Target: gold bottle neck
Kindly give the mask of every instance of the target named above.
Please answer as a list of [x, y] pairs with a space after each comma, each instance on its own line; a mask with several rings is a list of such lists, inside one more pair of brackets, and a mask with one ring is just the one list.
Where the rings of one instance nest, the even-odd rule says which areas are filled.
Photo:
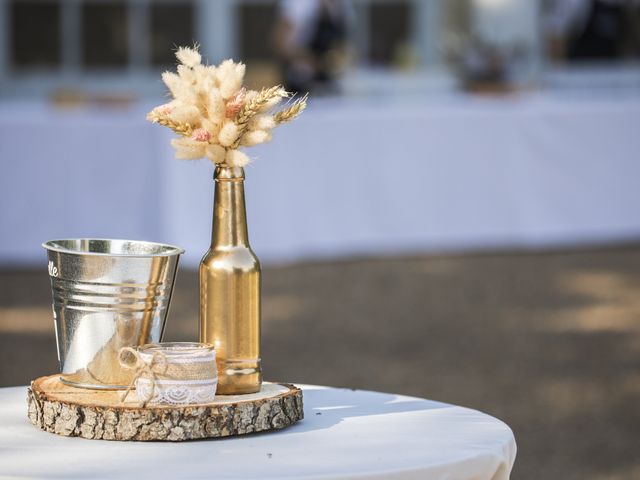
[[211, 248], [243, 246], [249, 247], [244, 191], [244, 172], [242, 168], [218, 166], [215, 170], [214, 177], [215, 182], [214, 209]]

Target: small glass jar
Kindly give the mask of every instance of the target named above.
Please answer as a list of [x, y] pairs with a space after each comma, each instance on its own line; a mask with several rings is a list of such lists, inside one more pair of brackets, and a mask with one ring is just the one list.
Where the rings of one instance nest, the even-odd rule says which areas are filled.
[[136, 393], [139, 401], [145, 404], [170, 404], [177, 405], [210, 403], [214, 400], [218, 381], [215, 350], [213, 345], [204, 343], [188, 342], [168, 342], [156, 344], [146, 344], [137, 348], [139, 367], [142, 372], [135, 381]]

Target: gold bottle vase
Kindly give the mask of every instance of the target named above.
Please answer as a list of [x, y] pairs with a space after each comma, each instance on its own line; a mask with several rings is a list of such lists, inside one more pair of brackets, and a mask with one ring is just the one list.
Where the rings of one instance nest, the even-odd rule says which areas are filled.
[[201, 261], [199, 270], [200, 290], [200, 341], [215, 345], [218, 371], [218, 393], [224, 395], [253, 393], [260, 390], [262, 378], [260, 358], [261, 274], [259, 261], [249, 244], [244, 195], [244, 172], [242, 168], [221, 166], [216, 168], [214, 176], [215, 184], [214, 207], [211, 247]]

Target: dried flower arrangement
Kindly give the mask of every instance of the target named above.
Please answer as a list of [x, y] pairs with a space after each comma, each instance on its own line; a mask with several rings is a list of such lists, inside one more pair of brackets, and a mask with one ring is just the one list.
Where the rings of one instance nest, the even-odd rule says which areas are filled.
[[260, 91], [248, 90], [242, 86], [245, 70], [244, 64], [226, 60], [217, 66], [204, 65], [197, 48], [180, 47], [175, 54], [178, 60], [177, 73], [164, 72], [162, 78], [174, 100], [154, 108], [147, 116], [148, 120], [168, 127], [182, 137], [171, 140], [178, 159], [198, 159], [206, 156], [212, 163], [240, 167], [246, 165], [251, 159], [238, 148], [256, 145], [271, 140], [271, 129], [297, 117], [306, 107], [307, 96], [291, 101], [284, 109], [273, 113], [274, 108], [285, 98], [291, 98], [290, 94], [280, 86], [265, 88]]

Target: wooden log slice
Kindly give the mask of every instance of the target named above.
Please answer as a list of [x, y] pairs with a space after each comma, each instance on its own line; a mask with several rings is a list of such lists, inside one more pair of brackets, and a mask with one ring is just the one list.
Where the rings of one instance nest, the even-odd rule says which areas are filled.
[[35, 379], [28, 390], [28, 416], [33, 424], [46, 431], [66, 436], [77, 436], [90, 439], [151, 441], [177, 441], [230, 436], [281, 429], [303, 419], [303, 398], [301, 389], [289, 384], [264, 383], [260, 393], [230, 396], [217, 396], [213, 403], [200, 405], [153, 405], [141, 408], [133, 391], [124, 402], [120, 402], [123, 391], [82, 389], [66, 385], [61, 382], [58, 375]]

